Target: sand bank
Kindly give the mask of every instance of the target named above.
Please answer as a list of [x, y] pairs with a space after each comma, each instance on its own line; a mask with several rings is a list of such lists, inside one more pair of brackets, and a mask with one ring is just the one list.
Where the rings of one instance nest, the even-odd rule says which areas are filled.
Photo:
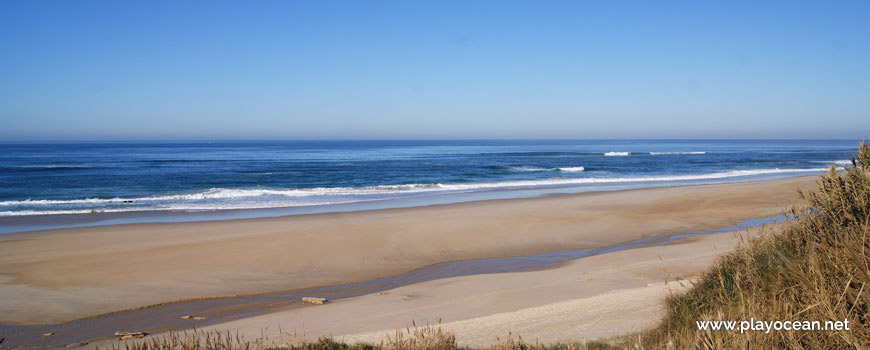
[[774, 181], [591, 193], [540, 198], [489, 201], [411, 208], [296, 216], [277, 218], [166, 224], [136, 224], [68, 229], [1, 235], [0, 245], [0, 323], [48, 323], [174, 300], [297, 288], [365, 280], [392, 275], [439, 262], [485, 257], [510, 256], [607, 246], [644, 237], [731, 225], [748, 218], [776, 215], [796, 199], [795, 190], [812, 186], [814, 176]]

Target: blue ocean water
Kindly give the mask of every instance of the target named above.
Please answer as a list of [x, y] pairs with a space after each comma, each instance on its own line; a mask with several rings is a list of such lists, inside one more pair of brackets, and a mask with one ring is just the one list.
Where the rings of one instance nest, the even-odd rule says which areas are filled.
[[204, 211], [318, 206], [322, 208], [345, 203], [378, 203], [414, 198], [417, 203], [461, 201], [488, 198], [479, 193], [500, 193], [502, 197], [524, 197], [542, 193], [577, 192], [591, 190], [759, 180], [821, 173], [832, 163], [845, 164], [856, 149], [857, 141], [851, 140], [484, 140], [476, 141], [324, 141], [101, 143], [0, 144], [0, 217], [44, 215], [163, 211]]

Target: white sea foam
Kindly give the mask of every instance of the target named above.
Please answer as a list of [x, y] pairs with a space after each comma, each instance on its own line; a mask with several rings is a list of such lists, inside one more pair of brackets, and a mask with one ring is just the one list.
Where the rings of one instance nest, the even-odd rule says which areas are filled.
[[814, 163], [830, 164], [834, 164], [842, 166], [847, 165], [851, 165], [851, 160], [831, 160], [829, 161], [811, 161]]
[[[565, 186], [591, 184], [620, 184], [715, 180], [763, 175], [813, 173], [824, 172], [827, 168], [806, 168], [802, 169], [763, 169], [741, 170], [704, 174], [663, 176], [611, 177], [559, 178], [459, 184], [411, 184], [359, 187], [314, 188], [300, 189], [237, 189], [215, 188], [198, 193], [132, 198], [97, 198], [70, 200], [40, 200], [0, 201], [0, 216], [48, 215], [59, 214], [85, 214], [94, 209], [104, 212], [120, 212], [150, 210], [201, 210], [246, 209], [322, 205], [377, 200], [399, 197], [416, 194], [469, 192], [498, 189], [531, 188], [546, 186]], [[582, 167], [559, 168], [559, 171], [581, 171]], [[11, 206], [21, 206], [20, 210], [9, 210]]]
[[64, 164], [42, 164], [38, 165], [23, 165], [11, 166], [11, 168], [28, 169], [82, 169], [91, 168], [94, 166], [79, 164], [72, 164], [68, 165]]
[[627, 156], [631, 153], [629, 152], [607, 152], [602, 155], [606, 156]]
[[764, 175], [799, 173], [816, 173], [826, 171], [826, 168], [805, 168], [801, 169], [763, 169], [741, 170], [704, 174], [688, 175], [656, 176], [621, 177], [603, 178], [560, 178], [536, 180], [525, 180], [470, 184], [438, 184], [438, 190], [464, 190], [525, 187], [592, 184], [654, 182], [706, 180], [712, 180]]
[[650, 155], [702, 155], [707, 153], [703, 151], [692, 151], [690, 152], [649, 152]]
[[154, 211], [158, 210], [175, 211], [202, 211], [252, 209], [263, 209], [283, 207], [293, 207], [323, 205], [330, 205], [357, 202], [366, 201], [364, 200], [352, 200], [354, 201], [313, 202], [297, 203], [287, 202], [273, 203], [275, 202], [259, 203], [242, 203], [206, 205], [192, 205], [174, 204], [170, 206], [163, 206], [143, 208], [130, 207], [99, 209], [80, 209], [58, 210], [33, 210], [11, 211], [0, 211], [0, 217], [7, 216], [57, 215], [72, 214], [89, 214], [118, 213], [142, 211]]
[[0, 201], [0, 206], [25, 205], [67, 205], [90, 204], [115, 204], [153, 202], [186, 201], [248, 198], [270, 196], [295, 197], [327, 196], [362, 195], [418, 192], [430, 190], [436, 190], [440, 188], [441, 184], [405, 184], [403, 185], [390, 185], [363, 187], [308, 188], [304, 189], [237, 189], [213, 188], [202, 192], [185, 194], [131, 198], [96, 198], [65, 200], [36, 200]]
[[[45, 211], [29, 210], [25, 210], [21, 211], [0, 211], [0, 217], [9, 216], [22, 216], [45, 215], [53, 215], [76, 214], [87, 214], [92, 213], [92, 210], [49, 210]], [[130, 211], [131, 210], [117, 210], [117, 212]], [[106, 212], [116, 212], [107, 210]]]
[[528, 166], [521, 166], [519, 167], [511, 167], [510, 169], [514, 171], [540, 172], [580, 172], [585, 170], [585, 168], [581, 166], [573, 167], [549, 168], [538, 167]]
[[515, 167], [511, 167], [510, 169], [514, 171], [523, 171], [534, 172], [551, 171], [555, 171], [559, 169], [553, 168], [546, 168], [530, 166], [517, 166]]

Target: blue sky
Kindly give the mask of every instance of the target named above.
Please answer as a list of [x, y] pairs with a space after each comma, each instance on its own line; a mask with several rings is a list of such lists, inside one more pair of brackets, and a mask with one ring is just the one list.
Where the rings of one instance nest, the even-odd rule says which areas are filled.
[[448, 1], [346, 2], [320, 1], [7, 1], [0, 3], [0, 140], [260, 139], [429, 138], [865, 138], [870, 134], [870, 1], [846, 2], [710, 2]]

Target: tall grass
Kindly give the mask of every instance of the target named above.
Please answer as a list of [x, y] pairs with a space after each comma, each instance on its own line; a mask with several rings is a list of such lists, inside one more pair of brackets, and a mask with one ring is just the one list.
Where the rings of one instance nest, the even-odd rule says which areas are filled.
[[[870, 146], [861, 143], [857, 156], [844, 171], [832, 170], [820, 178], [816, 191], [801, 194], [805, 204], [790, 211], [790, 218], [782, 232], [758, 239], [725, 257], [686, 294], [667, 299], [669, 313], [660, 327], [644, 334], [635, 346], [643, 348], [711, 349], [867, 349], [870, 345], [870, 329], [868, 325], [870, 296], [870, 195]], [[695, 320], [747, 320], [751, 319], [773, 321], [831, 321], [849, 319], [851, 330], [829, 331], [749, 331], [745, 333], [730, 331], [698, 331]]]
[[113, 345], [110, 350], [276, 350], [280, 349], [287, 350], [460, 350], [452, 333], [443, 331], [440, 326], [431, 326], [419, 327], [415, 325], [402, 330], [397, 330], [394, 335], [385, 337], [379, 344], [348, 344], [336, 341], [328, 337], [321, 337], [315, 342], [303, 342], [299, 344], [285, 345], [280, 345], [275, 342], [281, 339], [272, 340], [265, 336], [250, 341], [240, 336], [229, 333], [197, 331], [174, 332], [138, 341], [130, 341]]
[[114, 344], [110, 346], [109, 350], [260, 350], [275, 349], [298, 350], [367, 350], [384, 349], [365, 344], [358, 344], [350, 345], [338, 342], [328, 337], [321, 337], [315, 342], [307, 342], [296, 345], [281, 346], [277, 345], [264, 336], [252, 341], [246, 339], [236, 334], [234, 335], [228, 332], [209, 332], [193, 330], [194, 331], [173, 332], [140, 340]]
[[[440, 325], [420, 327], [415, 325], [402, 330], [397, 330], [392, 336], [388, 335], [377, 344], [367, 344], [363, 343], [349, 344], [338, 342], [328, 337], [321, 337], [315, 342], [305, 342], [298, 344], [280, 345], [264, 336], [251, 341], [230, 333], [196, 331], [173, 332], [136, 341], [112, 344], [108, 350], [470, 350], [458, 346], [454, 334], [443, 330]], [[498, 339], [492, 350], [592, 350], [615, 349], [610, 345], [600, 342], [572, 342], [546, 345], [537, 343], [533, 344], [524, 342], [522, 338], [509, 334], [504, 340]]]

